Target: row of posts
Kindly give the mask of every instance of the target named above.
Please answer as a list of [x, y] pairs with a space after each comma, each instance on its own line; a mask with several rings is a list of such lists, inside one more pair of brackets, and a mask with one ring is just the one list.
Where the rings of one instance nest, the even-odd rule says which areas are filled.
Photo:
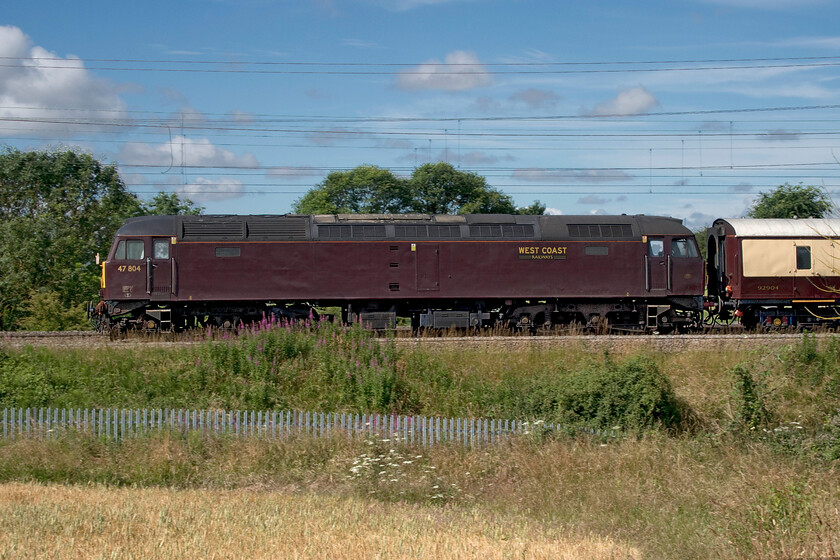
[[[557, 425], [515, 420], [473, 419], [371, 414], [330, 413], [298, 411], [246, 411], [159, 409], [110, 409], [7, 408], [2, 410], [2, 438], [7, 439], [21, 438], [53, 439], [70, 431], [80, 432], [108, 440], [119, 440], [144, 434], [154, 430], [167, 430], [247, 437], [275, 438], [298, 434], [324, 437], [336, 432], [424, 446], [447, 442], [469, 447], [494, 443], [510, 435], [552, 431], [558, 429]], [[614, 436], [615, 432], [592, 431], [597, 436]]]

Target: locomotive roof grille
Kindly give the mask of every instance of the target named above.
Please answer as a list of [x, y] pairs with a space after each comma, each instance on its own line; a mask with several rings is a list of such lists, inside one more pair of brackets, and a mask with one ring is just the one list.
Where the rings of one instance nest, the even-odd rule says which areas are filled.
[[632, 225], [628, 224], [568, 224], [570, 238], [606, 239], [604, 238], [619, 239], [633, 239]]
[[323, 239], [381, 239], [386, 237], [385, 225], [319, 225], [318, 229], [319, 237]]
[[249, 239], [272, 240], [307, 240], [307, 220], [304, 218], [286, 218], [281, 220], [266, 219], [252, 220], [247, 220], [247, 236]]
[[534, 226], [531, 224], [474, 224], [469, 227], [470, 237], [487, 238], [535, 238]]
[[460, 226], [456, 225], [431, 225], [418, 224], [414, 225], [394, 225], [394, 234], [396, 238], [430, 239], [442, 239], [461, 238], [461, 233]]
[[428, 234], [429, 238], [461, 238], [461, 231], [460, 226], [454, 225], [435, 225], [433, 226], [428, 226]]
[[262, 217], [253, 219], [229, 217], [224, 219], [217, 219], [211, 218], [204, 220], [184, 219], [181, 224], [181, 232], [183, 241], [240, 240], [244, 239], [285, 241], [292, 240], [307, 240], [307, 218], [287, 218], [269, 219]]
[[[320, 224], [318, 228], [318, 234], [321, 239], [382, 239], [388, 235], [384, 225], [340, 224]], [[445, 239], [462, 238], [461, 226], [454, 225], [398, 224], [394, 227], [394, 238], [421, 239]], [[535, 229], [533, 224], [474, 224], [469, 226], [469, 237], [474, 238], [494, 238], [531, 239], [535, 237]]]
[[198, 240], [211, 240], [242, 239], [244, 236], [244, 221], [184, 221], [182, 224], [182, 237], [185, 241]]

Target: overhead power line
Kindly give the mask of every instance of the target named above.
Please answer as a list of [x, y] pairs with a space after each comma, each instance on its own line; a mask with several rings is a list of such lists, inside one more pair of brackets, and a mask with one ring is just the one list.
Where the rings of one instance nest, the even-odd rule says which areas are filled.
[[[251, 126], [240, 125], [224, 127], [225, 130], [253, 130], [264, 131], [264, 128], [255, 129], [254, 125], [262, 122], [271, 123], [308, 123], [330, 121], [343, 124], [352, 123], [372, 123], [439, 122], [443, 123], [464, 122], [531, 122], [565, 120], [605, 120], [611, 118], [621, 118], [623, 122], [630, 118], [642, 119], [650, 117], [673, 116], [700, 116], [720, 114], [763, 113], [802, 111], [835, 110], [840, 109], [840, 104], [827, 104], [825, 105], [803, 105], [700, 110], [647, 112], [634, 115], [620, 114], [572, 114], [529, 116], [476, 116], [454, 117], [345, 117], [339, 116], [281, 117], [261, 118], [265, 116], [254, 116], [250, 120]], [[63, 118], [8, 116], [0, 117], [0, 121], [51, 124], [86, 124], [98, 126], [139, 126], [156, 127], [173, 126], [173, 122], [181, 126], [181, 116], [170, 114], [159, 119], [115, 118]], [[24, 110], [31, 111], [68, 112], [78, 111], [85, 115], [96, 114], [113, 114], [118, 116], [131, 113], [126, 111], [96, 111], [84, 109], [66, 108], [16, 107], [0, 107], [1, 110], [14, 111]], [[185, 119], [183, 124], [189, 128], [219, 128], [221, 124], [205, 124], [195, 119]], [[722, 131], [717, 133], [709, 132], [703, 134], [729, 135], [731, 133]], [[138, 111], [134, 114], [165, 114], [161, 113], [147, 113]], [[226, 115], [228, 121], [239, 123]]]
[[840, 57], [799, 57], [629, 61], [510, 62], [496, 63], [471, 62], [453, 63], [429, 61], [405, 63], [290, 61], [216, 60], [87, 58], [83, 59], [67, 59], [59, 57], [17, 57], [5, 56], [0, 58], [0, 67], [76, 70], [251, 74], [357, 75], [432, 75], [580, 74], [666, 72], [685, 72], [747, 69], [814, 68], [840, 66]]

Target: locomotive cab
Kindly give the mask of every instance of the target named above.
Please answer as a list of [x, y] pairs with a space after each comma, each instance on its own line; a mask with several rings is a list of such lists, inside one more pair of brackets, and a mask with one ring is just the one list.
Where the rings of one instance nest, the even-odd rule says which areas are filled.
[[177, 238], [166, 220], [155, 221], [145, 217], [131, 219], [118, 231], [106, 260], [102, 263], [101, 296], [104, 305], [96, 306], [97, 322], [106, 318], [112, 323], [117, 321], [124, 325], [130, 323], [147, 328], [171, 327], [167, 303], [176, 296], [176, 268], [175, 253]]
[[115, 242], [104, 265], [105, 276], [104, 294], [107, 299], [131, 299], [144, 298], [154, 301], [168, 301], [175, 293], [174, 277], [175, 265], [174, 251], [177, 239], [170, 237], [118, 237]]

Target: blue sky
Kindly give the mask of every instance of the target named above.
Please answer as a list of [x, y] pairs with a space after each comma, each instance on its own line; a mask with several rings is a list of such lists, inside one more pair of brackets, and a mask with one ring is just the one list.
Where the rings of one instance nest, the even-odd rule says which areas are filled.
[[840, 201], [840, 2], [827, 0], [725, 0], [564, 2], [519, 0], [149, 0], [145, 2], [7, 2], [0, 13], [0, 144], [25, 149], [73, 146], [117, 165], [130, 188], [146, 199], [159, 190], [180, 192], [214, 213], [289, 213], [293, 201], [331, 172], [371, 163], [403, 176], [427, 161], [444, 161], [479, 174], [523, 206], [538, 198], [557, 214], [640, 213], [677, 216], [693, 227], [709, 225], [714, 217], [742, 216], [757, 194], [786, 182], [820, 185]]

